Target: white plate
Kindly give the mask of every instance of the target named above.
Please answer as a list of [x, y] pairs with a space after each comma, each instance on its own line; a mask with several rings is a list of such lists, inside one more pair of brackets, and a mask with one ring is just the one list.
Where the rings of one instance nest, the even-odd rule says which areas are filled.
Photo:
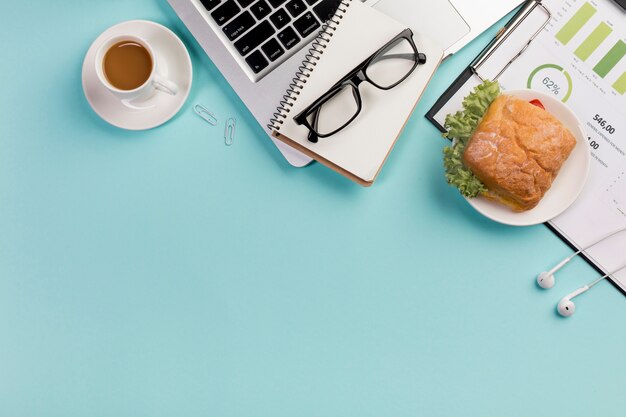
[[[176, 115], [185, 102], [190, 92], [192, 81], [192, 65], [188, 52], [181, 40], [169, 29], [157, 23], [141, 20], [134, 20], [121, 23], [111, 27], [102, 33], [93, 43], [89, 49], [84, 60], [82, 71], [83, 89], [87, 100], [95, 112], [103, 119], [113, 125], [124, 129], [135, 130], [142, 130], [154, 128], [166, 122]], [[96, 52], [101, 44], [111, 37], [125, 34], [131, 34], [142, 38], [149, 42], [153, 48], [157, 57], [159, 73], [177, 84], [180, 91], [174, 96], [156, 91], [151, 97], [130, 104], [124, 103], [116, 97], [100, 83], [95, 72], [95, 58]]]
[[489, 200], [483, 197], [479, 197], [467, 200], [476, 210], [485, 216], [499, 223], [516, 226], [527, 226], [547, 222], [565, 211], [577, 198], [583, 189], [588, 175], [590, 164], [590, 153], [585, 132], [581, 123], [573, 112], [561, 102], [549, 95], [531, 90], [512, 90], [503, 92], [503, 94], [515, 96], [528, 101], [539, 99], [547, 110], [565, 125], [576, 138], [577, 144], [569, 157], [563, 165], [551, 187], [537, 206], [529, 211], [521, 212], [514, 212], [506, 206]]

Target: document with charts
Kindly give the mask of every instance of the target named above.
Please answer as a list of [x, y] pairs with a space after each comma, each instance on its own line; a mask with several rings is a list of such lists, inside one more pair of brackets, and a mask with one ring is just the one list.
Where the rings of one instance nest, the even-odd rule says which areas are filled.
[[[626, 227], [626, 12], [611, 0], [544, 0], [543, 4], [552, 12], [552, 19], [529, 47], [498, 79], [504, 89], [529, 88], [552, 94], [568, 105], [577, 115], [586, 130], [592, 159], [591, 171], [585, 189], [575, 204], [564, 213], [550, 222], [550, 227], [579, 249], [614, 231]], [[484, 78], [493, 77], [528, 40], [530, 36], [545, 22], [546, 14], [537, 9], [510, 37], [479, 70]], [[586, 258], [604, 272], [609, 273], [626, 264], [626, 231], [586, 251]], [[462, 98], [481, 81], [473, 75], [437, 112], [433, 119], [441, 124], [448, 114], [459, 109]], [[613, 281], [626, 295], [626, 269], [613, 276]]]

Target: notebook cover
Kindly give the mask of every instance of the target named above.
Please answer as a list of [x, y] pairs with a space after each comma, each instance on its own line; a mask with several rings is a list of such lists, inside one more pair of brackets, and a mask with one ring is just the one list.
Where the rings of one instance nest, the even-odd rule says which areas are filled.
[[443, 53], [442, 49], [432, 41], [416, 33], [414, 39], [419, 51], [427, 55], [427, 63], [419, 66], [403, 83], [391, 90], [380, 90], [368, 83], [360, 84], [363, 107], [357, 119], [345, 129], [329, 138], [321, 138], [317, 144], [307, 141], [308, 128], [295, 124], [293, 117], [324, 93], [342, 77], [407, 27], [359, 1], [349, 0], [340, 18], [336, 19], [339, 23], [309, 77], [294, 101], [285, 116], [284, 122], [274, 134], [276, 138], [354, 181], [365, 186], [371, 185], [374, 181], [413, 110], [441, 60]]

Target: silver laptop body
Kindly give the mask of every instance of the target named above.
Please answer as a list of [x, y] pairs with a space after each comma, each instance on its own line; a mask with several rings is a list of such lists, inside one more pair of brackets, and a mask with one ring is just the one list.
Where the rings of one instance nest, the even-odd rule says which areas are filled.
[[[268, 38], [267, 44], [282, 46], [283, 53], [272, 62], [269, 58], [273, 56], [264, 45], [259, 46], [252, 52], [246, 50], [247, 57], [243, 55], [243, 48], [249, 48], [249, 44], [243, 45], [241, 40], [257, 26], [248, 29], [233, 41], [233, 34], [243, 26], [238, 23], [245, 20], [243, 14], [258, 16], [250, 10], [256, 6], [255, 12], [262, 10], [255, 2], [238, 10], [228, 10], [229, 15], [217, 9], [229, 0], [167, 0], [216, 66], [271, 138], [271, 133], [267, 125], [308, 49], [308, 45], [319, 30], [310, 31], [302, 24], [304, 13], [293, 17], [285, 12], [292, 20]], [[364, 0], [364, 2], [405, 24], [415, 32], [419, 32], [439, 42], [444, 48], [446, 57], [453, 54], [522, 2], [520, 0]], [[272, 137], [279, 150], [291, 165], [301, 167], [310, 163], [311, 159]], [[287, 50], [282, 43], [283, 39], [275, 40], [281, 32], [298, 33], [301, 43]], [[278, 10], [270, 10], [267, 16], [263, 17], [258, 24], [273, 28], [275, 21], [270, 19]], [[313, 10], [317, 0], [293, 0], [280, 5], [277, 9], [295, 5], [312, 3]], [[252, 54], [262, 60], [263, 69], [257, 72], [251, 68]], [[249, 1], [237, 0], [239, 7]], [[208, 10], [206, 3], [217, 3]], [[253, 35], [246, 40], [255, 41]], [[315, 16], [314, 9], [309, 15]], [[263, 0], [262, 5], [270, 5]]]

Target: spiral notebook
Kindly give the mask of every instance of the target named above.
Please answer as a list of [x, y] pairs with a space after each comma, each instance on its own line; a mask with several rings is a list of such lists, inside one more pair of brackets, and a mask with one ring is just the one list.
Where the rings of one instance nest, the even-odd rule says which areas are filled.
[[436, 43], [421, 35], [414, 33], [414, 40], [419, 52], [426, 54], [427, 62], [418, 66], [408, 78], [391, 90], [380, 90], [366, 82], [359, 86], [362, 99], [362, 111], [348, 127], [328, 138], [321, 138], [316, 144], [308, 141], [308, 128], [295, 124], [293, 117], [322, 95], [340, 79], [407, 27], [370, 7], [364, 5], [358, 0], [343, 0], [334, 17], [330, 19], [314, 42], [307, 59], [293, 79], [269, 126], [275, 137], [339, 173], [364, 186], [370, 186], [376, 178], [421, 95], [440, 62], [444, 52]]

